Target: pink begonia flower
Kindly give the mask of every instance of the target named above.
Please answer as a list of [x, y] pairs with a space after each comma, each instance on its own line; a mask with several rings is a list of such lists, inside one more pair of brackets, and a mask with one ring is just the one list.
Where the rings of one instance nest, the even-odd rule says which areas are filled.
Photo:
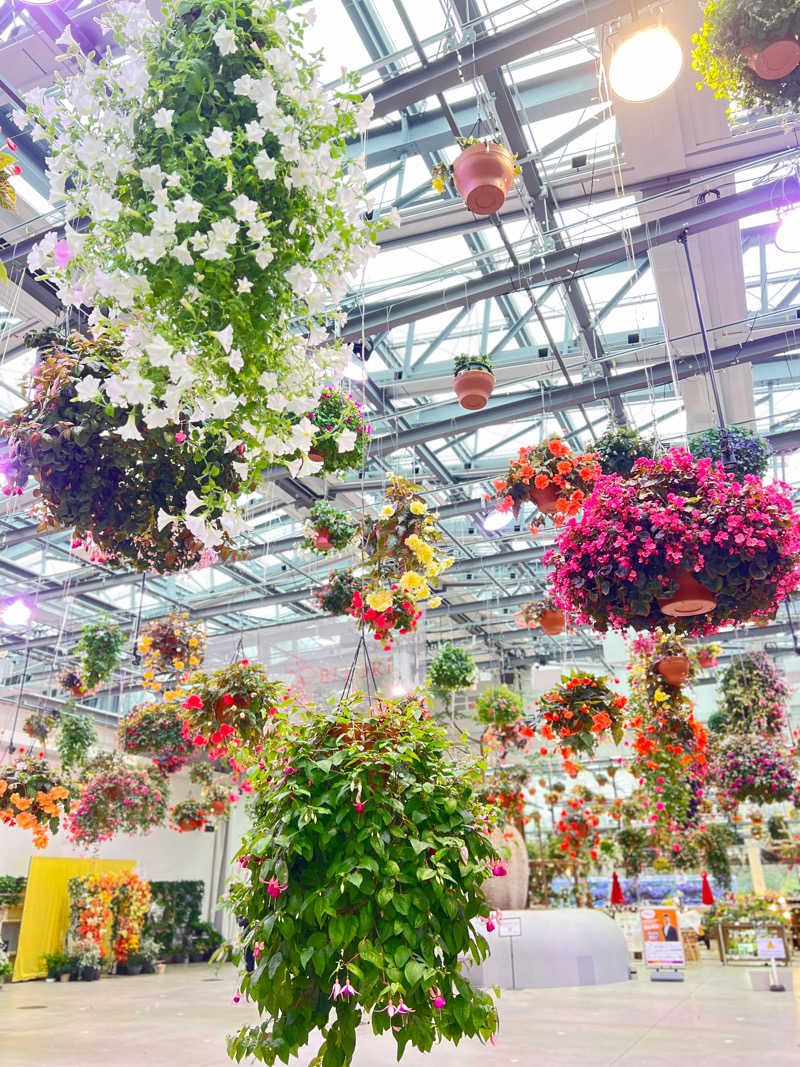
[[54, 251], [54, 257], [56, 265], [61, 269], [65, 268], [73, 256], [73, 254], [70, 250], [66, 239], [62, 238], [56, 243]]
[[186, 439], [186, 434], [182, 431], [176, 432], [175, 439], [176, 443], [183, 443]]

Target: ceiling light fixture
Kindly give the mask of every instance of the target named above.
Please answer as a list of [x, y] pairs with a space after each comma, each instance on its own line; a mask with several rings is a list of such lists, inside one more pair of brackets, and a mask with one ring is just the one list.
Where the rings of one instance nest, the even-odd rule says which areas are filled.
[[671, 32], [664, 25], [656, 24], [626, 32], [610, 39], [612, 53], [608, 68], [608, 75], [611, 88], [618, 97], [631, 102], [641, 102], [651, 100], [663, 93], [675, 82], [682, 67], [683, 53], [681, 46]]
[[32, 609], [28, 603], [22, 599], [19, 598], [10, 602], [4, 607], [0, 616], [4, 624], [11, 627], [20, 627], [26, 625], [30, 619], [32, 614]]
[[775, 238], [775, 245], [778, 250], [787, 253], [800, 253], [800, 206], [793, 206], [779, 213], [779, 224]]
[[484, 529], [488, 532], [496, 532], [508, 526], [513, 520], [513, 514], [510, 509], [507, 511], [496, 510], [481, 520]]

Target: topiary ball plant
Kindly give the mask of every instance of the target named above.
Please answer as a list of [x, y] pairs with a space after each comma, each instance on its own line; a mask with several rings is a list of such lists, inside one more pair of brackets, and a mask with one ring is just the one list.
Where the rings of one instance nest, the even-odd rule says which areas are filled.
[[750, 474], [762, 478], [767, 470], [772, 452], [769, 442], [754, 431], [741, 426], [727, 426], [724, 431], [717, 427], [713, 427], [693, 436], [689, 443], [689, 450], [695, 458], [708, 457], [714, 460], [724, 461], [723, 446], [723, 435], [728, 439], [729, 463], [726, 468], [740, 478]]
[[311, 710], [300, 723], [282, 719], [261, 764], [250, 771], [255, 793], [252, 823], [238, 854], [246, 878], [232, 884], [226, 904], [247, 931], [232, 956], [241, 965], [251, 950], [255, 969], [241, 974], [240, 991], [268, 1018], [229, 1037], [229, 1054], [238, 1061], [250, 1057], [267, 1064], [290, 1061], [318, 1029], [324, 1039], [312, 1063], [321, 1067], [342, 1067], [353, 1060], [358, 1023], [369, 1018], [374, 1033], [387, 1033], [396, 1043], [398, 1058], [409, 1043], [425, 1053], [437, 1042], [476, 1035], [487, 1041], [498, 1026], [492, 995], [473, 988], [461, 972], [460, 956], [480, 961], [488, 950], [472, 921], [490, 915], [480, 887], [498, 858], [483, 830], [485, 810], [475, 798], [476, 769], [450, 763], [445, 732], [423, 716], [423, 706], [415, 701], [387, 702], [366, 713], [356, 698], [335, 710]]
[[469, 688], [475, 680], [476, 669], [473, 660], [465, 650], [446, 643], [437, 653], [430, 665], [428, 671], [428, 682], [435, 693], [441, 695]]

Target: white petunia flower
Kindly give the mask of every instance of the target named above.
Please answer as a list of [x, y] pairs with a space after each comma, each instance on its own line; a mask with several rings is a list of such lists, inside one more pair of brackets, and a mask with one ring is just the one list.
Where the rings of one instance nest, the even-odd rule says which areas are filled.
[[231, 202], [236, 218], [244, 222], [256, 221], [256, 213], [258, 209], [258, 203], [241, 193]]
[[216, 337], [222, 347], [226, 353], [230, 353], [233, 341], [233, 328], [231, 324], [228, 324], [222, 331], [210, 331], [212, 336]]
[[100, 390], [101, 380], [91, 375], [87, 375], [76, 385], [76, 399], [80, 401], [89, 401], [94, 399], [100, 395]]
[[185, 242], [172, 249], [172, 255], [178, 262], [185, 266], [193, 266], [194, 260], [188, 249], [186, 242]]
[[262, 143], [266, 132], [264, 127], [257, 121], [253, 120], [245, 125], [245, 135], [248, 140], [257, 144]]
[[234, 32], [227, 26], [223, 23], [218, 28], [216, 32], [212, 38], [222, 56], [228, 55], [236, 52], [236, 37]]
[[228, 361], [233, 370], [238, 373], [244, 365], [244, 361], [240, 349], [232, 349]]
[[167, 130], [171, 130], [172, 120], [174, 109], [159, 108], [153, 115], [153, 120], [156, 128]]
[[355, 447], [357, 436], [356, 432], [351, 430], [345, 429], [338, 435], [337, 440], [338, 452], [345, 453], [352, 451]]
[[373, 95], [370, 93], [362, 102], [355, 117], [357, 129], [361, 132], [365, 132], [368, 128], [374, 111], [375, 105]]
[[237, 292], [242, 294], [251, 292], [253, 285], [252, 281], [245, 277], [243, 277], [238, 279], [237, 286]]
[[141, 441], [143, 440], [142, 436], [137, 427], [134, 418], [133, 412], [131, 412], [127, 421], [117, 432], [122, 439], [126, 441], [134, 440]]
[[146, 426], [150, 429], [162, 428], [168, 425], [172, 421], [169, 411], [164, 407], [153, 406], [144, 412], [144, 421]]
[[269, 157], [265, 150], [261, 150], [255, 157], [253, 161], [256, 167], [258, 175], [261, 180], [269, 180], [274, 178], [276, 173], [276, 160]]
[[194, 490], [189, 490], [186, 497], [185, 508], [186, 514], [190, 514], [202, 506], [203, 502], [201, 498], [197, 496]]
[[161, 187], [163, 183], [163, 173], [161, 167], [156, 164], [149, 167], [143, 168], [138, 172], [143, 185], [147, 189], [154, 190]]
[[265, 269], [274, 258], [274, 253], [270, 247], [262, 247], [257, 250], [255, 254], [255, 259], [258, 265], [261, 269]]
[[157, 518], [157, 527], [160, 532], [166, 525], [179, 521], [177, 517], [170, 515], [162, 508], [160, 507]]
[[152, 342], [145, 345], [145, 351], [152, 366], [170, 366], [172, 354], [174, 350], [172, 345], [159, 335], [157, 335]]
[[203, 205], [190, 196], [186, 195], [175, 202], [174, 207], [175, 218], [177, 223], [197, 222]]
[[214, 222], [211, 227], [212, 237], [212, 241], [222, 242], [224, 244], [229, 244], [233, 242], [237, 239], [239, 229], [239, 225], [233, 220], [228, 218], [223, 218]]
[[219, 159], [230, 155], [232, 139], [232, 133], [216, 125], [211, 134], [204, 139], [206, 145], [211, 156]]

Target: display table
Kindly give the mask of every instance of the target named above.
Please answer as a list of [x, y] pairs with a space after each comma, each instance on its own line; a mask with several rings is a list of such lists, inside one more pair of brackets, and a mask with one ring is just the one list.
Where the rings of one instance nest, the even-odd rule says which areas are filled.
[[[724, 964], [735, 962], [746, 962], [751, 963], [756, 960], [766, 960], [773, 958], [791, 960], [791, 949], [786, 938], [786, 927], [780, 922], [751, 920], [734, 922], [723, 921], [716, 924], [717, 939], [720, 958]], [[767, 943], [771, 941], [780, 946], [780, 951], [770, 950]]]
[[480, 966], [465, 965], [464, 973], [474, 984], [484, 987], [495, 985], [508, 989], [541, 988], [591, 985], [627, 981], [629, 977], [629, 955], [625, 938], [619, 926], [604, 912], [588, 909], [568, 909], [564, 908], [502, 912], [502, 923], [491, 932], [487, 932], [483, 923], [475, 923], [476, 928], [489, 943], [490, 953]]

